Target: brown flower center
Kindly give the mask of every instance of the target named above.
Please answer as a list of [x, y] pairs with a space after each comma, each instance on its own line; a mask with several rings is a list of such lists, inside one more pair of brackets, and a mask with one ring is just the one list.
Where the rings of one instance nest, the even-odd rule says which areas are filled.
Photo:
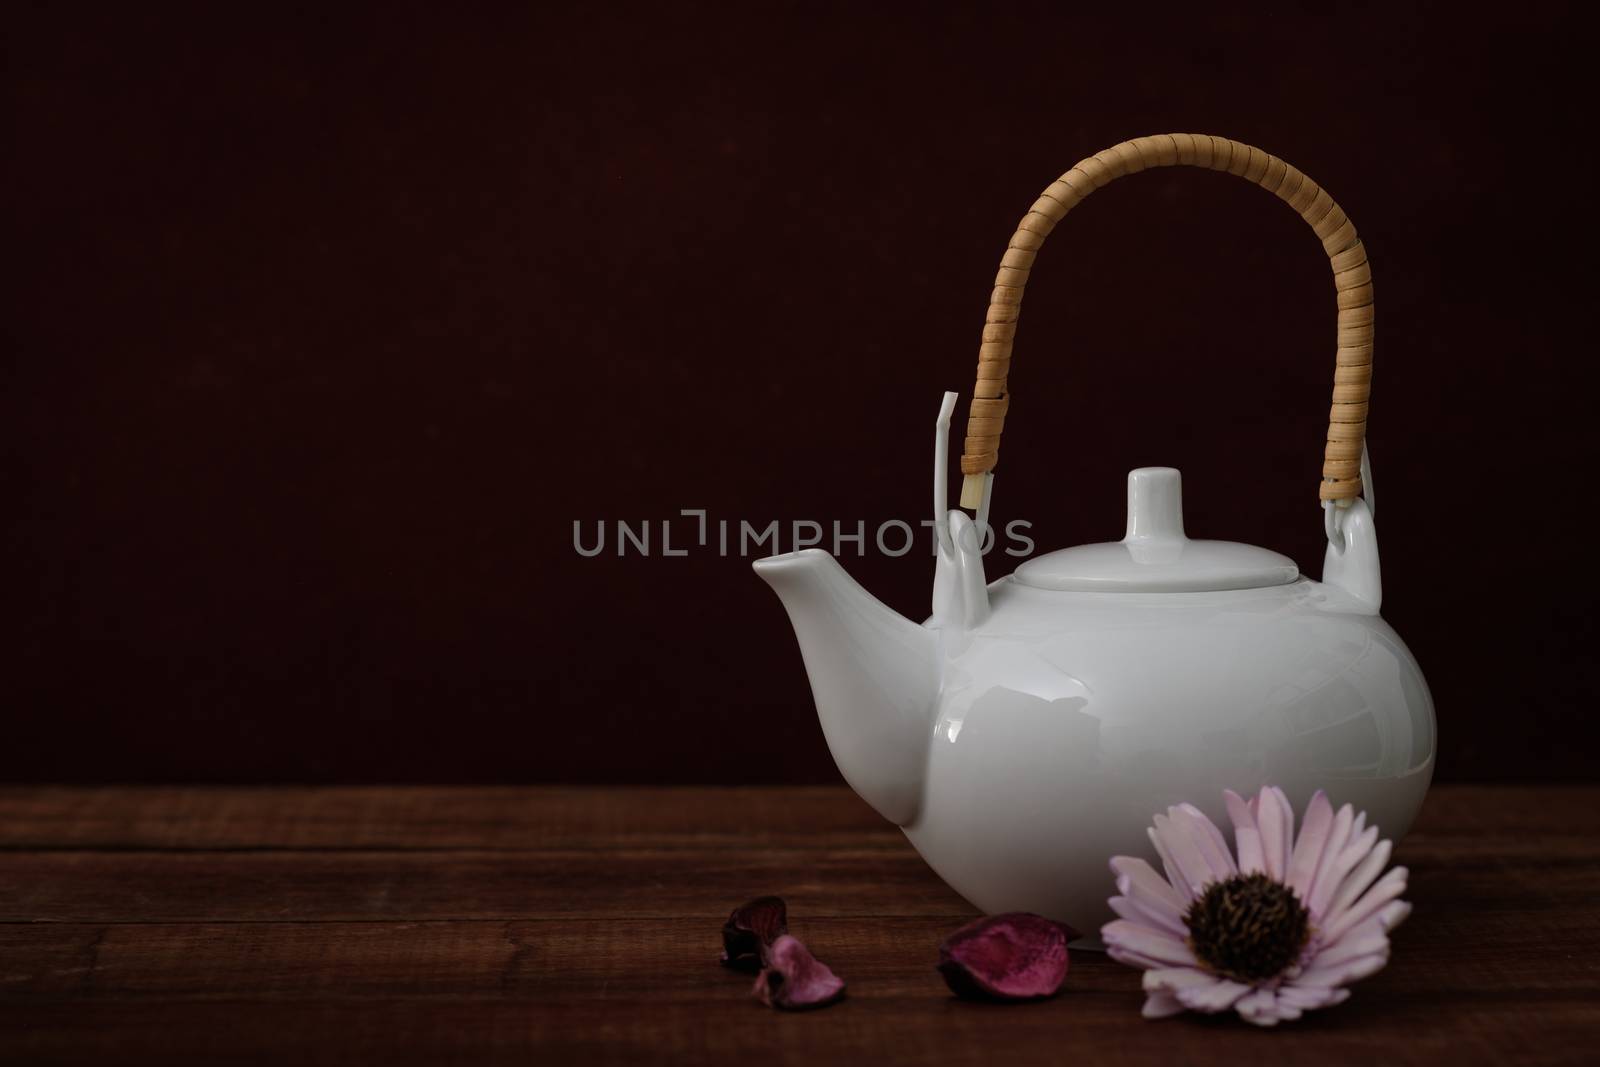
[[1307, 941], [1310, 931], [1308, 911], [1290, 888], [1258, 872], [1210, 884], [1184, 916], [1190, 934], [1188, 943], [1201, 963], [1217, 974], [1240, 981], [1259, 981], [1277, 976], [1296, 961]]

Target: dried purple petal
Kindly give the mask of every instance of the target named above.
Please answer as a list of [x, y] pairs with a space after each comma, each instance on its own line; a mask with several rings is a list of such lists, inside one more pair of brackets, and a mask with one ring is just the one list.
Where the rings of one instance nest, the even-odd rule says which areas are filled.
[[843, 995], [845, 984], [824, 964], [817, 960], [798, 938], [785, 934], [775, 939], [766, 951], [766, 965], [757, 978], [753, 991], [755, 995], [770, 1007], [793, 1010], [821, 1007], [838, 999]]
[[755, 973], [764, 965], [765, 949], [779, 937], [787, 933], [785, 901], [773, 895], [757, 898], [734, 910], [722, 929], [724, 948], [721, 960], [724, 966]]
[[1080, 935], [1072, 928], [1032, 913], [1008, 913], [979, 919], [952, 933], [941, 946], [938, 968], [950, 989], [958, 996], [970, 999], [1021, 1000], [1051, 997], [1060, 991], [1068, 972], [1068, 942]]

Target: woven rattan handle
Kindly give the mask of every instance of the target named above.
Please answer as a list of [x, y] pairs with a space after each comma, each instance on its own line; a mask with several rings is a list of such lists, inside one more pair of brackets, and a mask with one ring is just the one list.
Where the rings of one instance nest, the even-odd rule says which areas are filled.
[[1292, 166], [1257, 148], [1222, 137], [1196, 134], [1165, 134], [1129, 140], [1084, 159], [1046, 189], [1019, 224], [1002, 260], [987, 313], [961, 465], [965, 477], [961, 504], [978, 508], [984, 499], [985, 475], [996, 466], [1001, 433], [1009, 402], [1007, 377], [1024, 288], [1036, 253], [1056, 224], [1081, 200], [1118, 177], [1151, 168], [1178, 165], [1202, 167], [1243, 177], [1281, 198], [1312, 226], [1331, 262], [1337, 295], [1338, 321], [1336, 368], [1320, 497], [1325, 501], [1344, 501], [1361, 494], [1360, 466], [1368, 411], [1374, 329], [1373, 289], [1366, 254], [1353, 224], [1325, 190]]

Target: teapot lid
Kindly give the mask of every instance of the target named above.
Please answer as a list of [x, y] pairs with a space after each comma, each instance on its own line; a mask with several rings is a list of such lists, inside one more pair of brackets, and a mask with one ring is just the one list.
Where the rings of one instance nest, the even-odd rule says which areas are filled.
[[1121, 542], [1081, 545], [1044, 554], [1020, 565], [1012, 576], [1022, 584], [1052, 590], [1115, 592], [1186, 592], [1242, 589], [1287, 584], [1300, 577], [1296, 563], [1282, 554], [1252, 545], [1232, 542], [1188, 539], [1183, 528], [1180, 472], [1174, 468], [1154, 467], [1136, 469], [1129, 474], [1127, 532]]

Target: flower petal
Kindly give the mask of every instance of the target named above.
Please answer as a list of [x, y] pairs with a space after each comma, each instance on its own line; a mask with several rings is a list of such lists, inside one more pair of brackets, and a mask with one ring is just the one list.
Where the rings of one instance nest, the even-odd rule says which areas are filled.
[[1391, 932], [1405, 921], [1412, 911], [1412, 906], [1409, 902], [1397, 900], [1385, 906], [1379, 913], [1378, 919], [1386, 932]]
[[1236, 793], [1231, 790], [1224, 790], [1224, 799], [1235, 833], [1235, 841], [1238, 854], [1238, 869], [1246, 874], [1265, 871], [1262, 847], [1262, 839], [1253, 808]]
[[1108, 902], [1114, 913], [1121, 918], [1137, 924], [1155, 928], [1182, 938], [1187, 936], [1187, 929], [1180, 918], [1163, 908], [1152, 908], [1137, 898], [1123, 895], [1111, 897]]
[[1142, 987], [1147, 992], [1165, 991], [1174, 992], [1180, 989], [1214, 984], [1220, 980], [1214, 975], [1194, 967], [1174, 967], [1153, 969], [1145, 971], [1142, 980]]
[[1187, 905], [1187, 899], [1144, 860], [1136, 857], [1116, 856], [1110, 862], [1111, 869], [1117, 877], [1117, 888], [1120, 893], [1137, 898], [1148, 907], [1160, 907], [1180, 919]]
[[1210, 985], [1198, 985], [1179, 988], [1173, 993], [1184, 1006], [1198, 1012], [1213, 1013], [1227, 1010], [1251, 990], [1251, 986], [1225, 979], [1219, 979]]
[[787, 933], [785, 900], [775, 896], [763, 896], [752, 900], [733, 911], [723, 926], [722, 933], [724, 950], [720, 960], [724, 966], [755, 973], [763, 968], [766, 951], [777, 938]]
[[1341, 862], [1347, 861], [1352, 866], [1360, 861], [1374, 849], [1379, 835], [1379, 828], [1375, 826], [1362, 828], [1361, 824], [1364, 819], [1364, 812], [1353, 825], [1351, 838], [1341, 856]]
[[1063, 924], [1032, 913], [1008, 913], [982, 917], [953, 932], [940, 947], [937, 968], [954, 994], [969, 999], [1022, 1000], [1049, 997], [1059, 992], [1067, 976], [1069, 965], [1067, 942], [1079, 936], [1077, 931]]
[[1313, 1010], [1336, 1005], [1346, 1001], [1350, 995], [1348, 989], [1338, 988], [1310, 987], [1295, 985], [1287, 985], [1279, 989], [1277, 995], [1280, 1001], [1302, 1010]]
[[1382, 907], [1378, 912], [1356, 926], [1342, 933], [1338, 939], [1323, 946], [1308, 963], [1307, 972], [1337, 969], [1348, 962], [1372, 955], [1388, 956], [1390, 949], [1388, 934], [1410, 914], [1411, 906], [1408, 902], [1395, 900]]
[[1331, 944], [1338, 941], [1344, 934], [1375, 914], [1387, 904], [1405, 891], [1408, 875], [1407, 867], [1399, 866], [1391, 869], [1358, 901], [1335, 920], [1325, 931], [1324, 944]]
[[1371, 954], [1347, 962], [1324, 967], [1314, 965], [1295, 978], [1296, 986], [1334, 988], [1364, 978], [1382, 969], [1389, 959], [1389, 951]]
[[1161, 834], [1153, 826], [1147, 829], [1147, 835], [1161, 860], [1167, 881], [1181, 896], [1186, 904], [1196, 896], [1188, 880], [1183, 876], [1168, 849]]
[[1155, 830], [1166, 850], [1165, 855], [1170, 856], [1179, 873], [1186, 883], [1192, 896], [1200, 896], [1205, 886], [1217, 878], [1200, 849], [1199, 842], [1191, 831], [1190, 821], [1175, 809], [1170, 809], [1172, 814], [1167, 816], [1159, 815], [1154, 816]]
[[1318, 789], [1308, 805], [1300, 834], [1289, 861], [1288, 873], [1283, 881], [1294, 890], [1302, 902], [1307, 900], [1325, 849], [1329, 842], [1334, 818], [1331, 804], [1323, 791]]
[[1241, 1017], [1247, 1021], [1260, 1026], [1274, 1026], [1281, 1020], [1277, 1004], [1277, 995], [1271, 989], [1256, 989], [1240, 999], [1235, 1005], [1235, 1009]]
[[1307, 970], [1314, 969], [1333, 968], [1357, 958], [1378, 953], [1386, 953], [1389, 949], [1388, 939], [1382, 927], [1375, 920], [1348, 934], [1337, 943], [1318, 952]]
[[1311, 900], [1306, 903], [1314, 921], [1320, 924], [1333, 917], [1332, 902], [1345, 884], [1351, 871], [1371, 853], [1377, 834], [1377, 827], [1360, 830], [1361, 816], [1357, 816], [1356, 822], [1352, 824], [1350, 840], [1335, 856], [1331, 852], [1324, 857], [1323, 866], [1319, 871]]
[[1263, 787], [1256, 799], [1256, 817], [1262, 839], [1263, 857], [1266, 873], [1275, 880], [1281, 881], [1285, 878], [1293, 835], [1294, 813], [1282, 791], [1276, 787]]
[[1125, 920], [1113, 920], [1102, 928], [1101, 934], [1109, 954], [1119, 961], [1147, 968], [1162, 968], [1177, 965], [1195, 966], [1198, 962], [1189, 948], [1180, 940], [1167, 933]]
[[1196, 843], [1211, 869], [1214, 880], [1224, 881], [1236, 875], [1238, 870], [1222, 833], [1206, 815], [1192, 804], [1183, 803], [1170, 813], [1175, 817], [1187, 820], [1191, 837]]
[[1314, 918], [1320, 915], [1323, 907], [1337, 889], [1342, 876], [1340, 862], [1349, 840], [1354, 821], [1354, 810], [1348, 802], [1337, 810], [1323, 852], [1316, 871], [1302, 899]]
[[1183, 1011], [1184, 1007], [1180, 1001], [1170, 994], [1161, 992], [1147, 994], [1141, 1013], [1144, 1018], [1151, 1019], [1165, 1018]]
[[1343, 881], [1339, 889], [1326, 907], [1322, 916], [1322, 923], [1325, 928], [1340, 919], [1379, 875], [1389, 859], [1392, 847], [1391, 842], [1385, 840], [1379, 842]]
[[845, 983], [824, 964], [817, 960], [797, 938], [785, 933], [774, 940], [764, 957], [764, 967], [757, 978], [752, 993], [770, 1007], [793, 1010], [821, 1007], [836, 1001], [844, 995]]

